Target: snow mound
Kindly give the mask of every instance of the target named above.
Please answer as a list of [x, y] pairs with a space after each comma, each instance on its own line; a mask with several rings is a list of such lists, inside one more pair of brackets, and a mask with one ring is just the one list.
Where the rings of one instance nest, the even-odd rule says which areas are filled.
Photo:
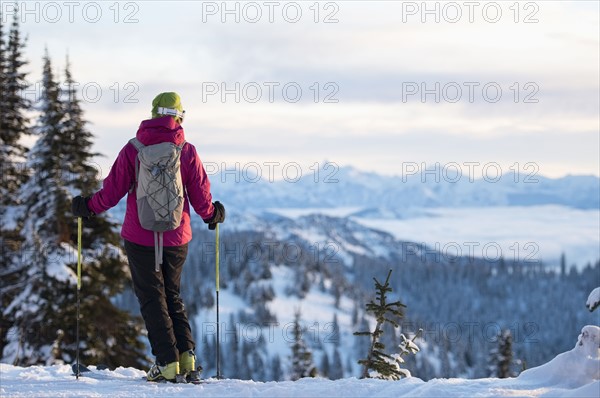
[[600, 287], [597, 287], [592, 291], [588, 297], [586, 304], [587, 308], [591, 311], [594, 311], [600, 304]]
[[[526, 370], [516, 379], [525, 382], [529, 382], [546, 386], [562, 386], [566, 388], [580, 388], [592, 383], [598, 386], [600, 378], [600, 327], [592, 325], [583, 326], [581, 333], [575, 346], [572, 350], [558, 355], [551, 361], [538, 367]], [[599, 396], [600, 388], [595, 389], [595, 396]]]

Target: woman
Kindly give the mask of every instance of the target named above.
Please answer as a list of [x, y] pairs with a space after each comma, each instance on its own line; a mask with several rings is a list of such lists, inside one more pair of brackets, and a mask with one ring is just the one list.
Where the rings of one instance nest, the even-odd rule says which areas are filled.
[[[141, 145], [130, 142], [123, 147], [104, 182], [101, 190], [86, 198], [78, 196], [73, 199], [72, 206], [73, 214], [78, 217], [89, 217], [103, 212], [113, 207], [127, 194], [127, 208], [121, 233], [131, 272], [135, 294], [139, 300], [141, 312], [148, 332], [148, 336], [156, 361], [147, 374], [148, 381], [170, 380], [175, 381], [177, 374], [184, 374], [189, 378], [197, 377], [195, 370], [195, 343], [192, 336], [191, 329], [180, 293], [180, 280], [187, 253], [188, 243], [192, 237], [190, 222], [190, 204], [198, 215], [213, 229], [225, 220], [225, 209], [219, 201], [212, 203], [209, 180], [194, 146], [185, 142], [184, 131], [181, 125], [185, 113], [179, 95], [173, 92], [166, 92], [158, 95], [152, 102], [152, 118], [141, 123], [136, 135], [137, 140]], [[138, 215], [136, 188], [140, 164], [137, 147], [149, 146], [169, 142], [181, 148], [180, 157], [180, 171], [183, 190], [183, 209], [179, 226], [162, 233], [161, 251], [156, 247], [155, 232], [143, 228]]]

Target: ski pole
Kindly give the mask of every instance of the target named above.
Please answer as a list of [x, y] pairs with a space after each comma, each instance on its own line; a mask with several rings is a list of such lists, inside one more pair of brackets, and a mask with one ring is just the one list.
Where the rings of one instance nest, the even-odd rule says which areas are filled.
[[219, 312], [219, 288], [220, 284], [219, 275], [219, 225], [217, 222], [215, 232], [216, 230], [216, 236], [215, 247], [216, 253], [215, 257], [216, 273], [216, 320], [217, 324], [216, 328], [217, 334], [216, 357], [216, 371], [217, 373], [216, 378], [221, 380], [220, 357], [220, 335]]
[[77, 368], [76, 375], [76, 379], [78, 380], [80, 374], [79, 351], [79, 333], [80, 311], [80, 300], [81, 278], [81, 269], [82, 233], [82, 218], [78, 216], [77, 237], [77, 251], [78, 249], [77, 258], [77, 294], [76, 292], [77, 299], [76, 322], [76, 364]]

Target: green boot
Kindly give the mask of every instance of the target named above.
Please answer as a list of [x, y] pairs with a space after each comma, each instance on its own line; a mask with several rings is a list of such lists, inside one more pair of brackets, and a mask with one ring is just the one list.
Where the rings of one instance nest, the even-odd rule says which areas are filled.
[[196, 358], [194, 352], [191, 350], [180, 354], [179, 367], [181, 374], [185, 375], [191, 372], [196, 370], [196, 366], [195, 361]]
[[160, 381], [165, 380], [174, 382], [176, 381], [176, 377], [179, 373], [179, 362], [172, 362], [163, 366], [155, 363], [147, 373], [147, 381]]

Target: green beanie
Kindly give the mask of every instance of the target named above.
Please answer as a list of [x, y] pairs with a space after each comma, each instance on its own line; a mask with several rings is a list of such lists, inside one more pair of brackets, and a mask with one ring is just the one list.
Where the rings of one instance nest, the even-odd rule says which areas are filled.
[[163, 117], [161, 116], [169, 115], [173, 117], [180, 124], [183, 120], [185, 112], [182, 106], [180, 97], [177, 93], [173, 92], [165, 92], [156, 96], [152, 102], [152, 118]]

